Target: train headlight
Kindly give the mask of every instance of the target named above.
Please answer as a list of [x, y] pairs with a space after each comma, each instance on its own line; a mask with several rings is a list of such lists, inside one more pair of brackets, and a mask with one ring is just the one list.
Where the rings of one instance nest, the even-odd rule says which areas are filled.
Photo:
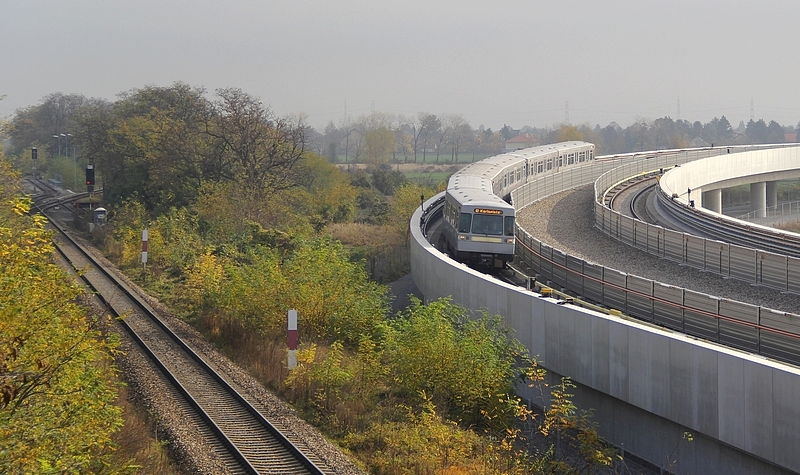
[[459, 234], [458, 236], [458, 240], [468, 240], [468, 236], [467, 235], [463, 235]]
[[513, 238], [508, 238], [507, 240], [506, 238], [506, 243], [510, 244], [514, 244], [515, 239]]

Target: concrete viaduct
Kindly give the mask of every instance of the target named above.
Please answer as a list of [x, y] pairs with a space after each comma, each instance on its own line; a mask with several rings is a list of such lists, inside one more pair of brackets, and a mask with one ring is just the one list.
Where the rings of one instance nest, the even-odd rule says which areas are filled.
[[[673, 473], [775, 474], [800, 473], [800, 368], [736, 350], [622, 316], [609, 315], [574, 306], [509, 285], [464, 266], [439, 253], [424, 237], [419, 227], [422, 210], [418, 209], [411, 220], [411, 263], [413, 280], [427, 301], [450, 295], [455, 303], [471, 309], [484, 309], [503, 316], [532, 355], [537, 355], [552, 377], [569, 376], [578, 384], [575, 400], [579, 407], [592, 408], [602, 436], [619, 447]], [[691, 190], [691, 196], [703, 196], [703, 206], [718, 211], [722, 187], [755, 181], [756, 202], [767, 205], [774, 181], [798, 176], [798, 148], [791, 152], [780, 150], [760, 152], [756, 160], [744, 153], [722, 155], [683, 164], [670, 183], [674, 190]], [[608, 169], [600, 162], [593, 168], [526, 184], [540, 198], [544, 187], [550, 195], [592, 182]], [[522, 386], [519, 393], [524, 397], [536, 399]], [[686, 432], [694, 434], [692, 443], [683, 439]], [[436, 196], [424, 204], [425, 209], [436, 200]], [[523, 207], [532, 201], [520, 200]]]

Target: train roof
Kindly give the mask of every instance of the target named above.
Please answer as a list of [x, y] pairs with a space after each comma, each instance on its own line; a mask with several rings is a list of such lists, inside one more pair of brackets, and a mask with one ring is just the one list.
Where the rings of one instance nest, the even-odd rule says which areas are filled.
[[461, 205], [489, 206], [497, 208], [510, 209], [514, 208], [509, 204], [492, 193], [491, 190], [487, 192], [480, 188], [460, 187], [447, 189], [447, 194], [451, 196]]
[[[554, 153], [559, 153], [565, 150], [583, 146], [594, 147], [591, 143], [579, 141], [572, 141], [545, 145], [509, 152], [487, 158], [471, 164], [463, 168], [454, 174], [450, 179], [448, 183], [448, 188], [456, 186], [455, 180], [459, 180], [461, 176], [476, 176], [489, 178], [488, 190], [491, 191], [491, 181], [498, 174], [509, 166], [521, 161], [542, 158]], [[480, 187], [486, 189], [484, 183], [480, 183]], [[461, 179], [462, 187], [466, 180]]]
[[468, 165], [452, 175], [448, 182], [447, 192], [461, 204], [474, 204], [484, 206], [512, 206], [493, 194], [494, 192], [492, 182], [502, 171], [512, 166], [518, 162], [522, 163], [526, 160], [535, 160], [552, 155], [557, 155], [563, 151], [586, 147], [593, 148], [593, 144], [587, 142], [573, 141], [527, 148], [494, 156]]

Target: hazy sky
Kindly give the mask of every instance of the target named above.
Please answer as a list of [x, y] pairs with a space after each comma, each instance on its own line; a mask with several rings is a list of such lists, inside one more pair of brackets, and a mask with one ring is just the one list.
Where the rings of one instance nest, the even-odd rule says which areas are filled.
[[569, 122], [606, 125], [613, 120], [625, 127], [639, 118], [650, 120], [665, 116], [704, 122], [724, 114], [734, 126], [750, 118], [752, 100], [754, 117], [794, 126], [800, 119], [800, 78], [798, 6], [797, 0], [548, 1], [396, 0], [182, 1], [152, 0], [56, 1], [0, 0], [0, 97], [0, 117], [9, 117], [16, 109], [36, 104], [47, 94], [61, 92], [115, 100], [117, 93], [148, 85], [167, 86], [179, 81], [212, 91], [224, 87], [237, 87], [259, 98], [280, 116], [304, 113], [313, 127], [321, 128], [331, 120], [339, 125], [346, 113], [353, 118], [376, 111], [414, 116], [419, 112], [464, 115], [473, 127], [553, 126], [569, 118]]

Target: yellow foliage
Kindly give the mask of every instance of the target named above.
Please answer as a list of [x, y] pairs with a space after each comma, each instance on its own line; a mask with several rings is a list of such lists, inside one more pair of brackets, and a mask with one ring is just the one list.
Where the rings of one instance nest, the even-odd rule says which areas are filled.
[[50, 233], [45, 230], [41, 220], [18, 215], [30, 206], [26, 199], [15, 199], [0, 206], [0, 293], [4, 297], [0, 309], [0, 460], [1, 471], [11, 473], [86, 473], [96, 471], [112, 447], [111, 436], [122, 424], [120, 409], [112, 404], [116, 396], [116, 389], [111, 381], [113, 374], [108, 362], [113, 346], [103, 341], [98, 330], [88, 322], [82, 309], [74, 303], [81, 290], [65, 272], [51, 261], [53, 250]]
[[215, 303], [215, 296], [219, 294], [225, 275], [223, 266], [218, 263], [216, 257], [208, 251], [206, 253], [198, 257], [195, 263], [185, 270], [185, 292], [184, 296], [186, 300], [188, 309], [191, 312], [201, 310]]
[[558, 142], [573, 141], [580, 141], [584, 140], [583, 135], [576, 125], [570, 125], [564, 124], [566, 125], [562, 125], [558, 132]]

